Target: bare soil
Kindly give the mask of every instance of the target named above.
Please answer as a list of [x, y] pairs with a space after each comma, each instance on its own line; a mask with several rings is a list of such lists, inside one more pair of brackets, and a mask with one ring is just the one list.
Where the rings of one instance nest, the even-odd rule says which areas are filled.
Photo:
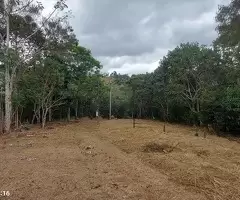
[[42, 130], [36, 127], [17, 136], [0, 136], [0, 191], [10, 191], [10, 197], [0, 197], [0, 199], [59, 200], [121, 200], [125, 199], [138, 200], [166, 200], [171, 199], [178, 200], [202, 200], [206, 199], [223, 200], [235, 200], [240, 199], [240, 146], [237, 142], [211, 135], [204, 139], [201, 131], [199, 137], [194, 136], [194, 129], [186, 126], [166, 124], [166, 132], [163, 133], [163, 123], [144, 120], [137, 120], [138, 124], [133, 130], [131, 120], [100, 120], [100, 121], [84, 119], [70, 124], [59, 123], [50, 125], [50, 129]]

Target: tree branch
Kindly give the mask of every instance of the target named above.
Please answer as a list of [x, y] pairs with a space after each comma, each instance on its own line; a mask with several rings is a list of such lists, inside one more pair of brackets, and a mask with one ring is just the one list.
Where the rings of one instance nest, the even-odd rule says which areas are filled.
[[52, 14], [51, 12], [47, 19], [45, 19], [41, 26], [38, 28], [37, 27], [37, 31], [36, 29], [32, 34], [28, 36], [25, 40], [27, 40], [37, 33], [40, 29], [44, 27], [45, 23], [49, 20], [56, 11], [58, 8], [55, 8], [52, 12]]
[[13, 10], [13, 14], [18, 12], [21, 11], [22, 11], [30, 5], [34, 0], [30, 0], [27, 4], [18, 9], [14, 11]]

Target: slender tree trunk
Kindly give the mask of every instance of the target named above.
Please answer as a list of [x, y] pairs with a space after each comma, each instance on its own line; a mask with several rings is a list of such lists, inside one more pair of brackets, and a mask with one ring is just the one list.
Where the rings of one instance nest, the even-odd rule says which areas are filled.
[[[52, 120], [52, 108], [49, 108], [48, 113], [48, 118], [50, 119], [48, 119], [50, 123]], [[50, 100], [50, 106], [52, 103], [52, 97]]]
[[31, 122], [33, 125], [36, 118], [37, 120], [37, 124], [41, 123], [40, 122], [41, 115], [40, 111], [41, 110], [37, 108], [35, 104], [34, 107], [34, 112], [33, 117]]
[[140, 105], [139, 112], [139, 117], [141, 120], [142, 116], [142, 107]]
[[35, 113], [34, 112], [32, 119], [31, 124], [34, 124], [34, 121], [36, 117]]
[[154, 121], [155, 118], [153, 113], [153, 109], [151, 107], [151, 115], [153, 116], [151, 116]]
[[42, 112], [42, 128], [44, 129], [46, 125], [47, 113], [49, 112], [46, 110]]
[[60, 120], [62, 120], [62, 106], [60, 109]]
[[110, 85], [109, 98], [109, 120], [111, 120], [112, 116], [112, 85]]
[[1, 122], [0, 127], [0, 133], [3, 133], [4, 129], [4, 115], [2, 107], [2, 106], [1, 104], [1, 108], [0, 115], [1, 119], [0, 119], [1, 121], [0, 124]]
[[4, 112], [5, 111], [1, 110], [1, 133], [4, 133]]
[[10, 5], [9, 0], [5, 0], [5, 6], [6, 14], [5, 12], [6, 18], [6, 26], [7, 24], [6, 33], [6, 53], [5, 72], [5, 131], [6, 133], [10, 133], [11, 123], [12, 105], [12, 97], [11, 93], [12, 93], [11, 89], [10, 85], [11, 86], [10, 70], [9, 61], [9, 50], [10, 34], [9, 15]]
[[136, 125], [135, 118], [135, 90], [133, 90], [133, 107], [132, 114], [133, 124], [133, 128], [137, 127], [136, 126], [135, 123]]
[[[10, 89], [10, 80], [9, 69], [6, 69], [5, 78], [5, 132], [8, 133], [10, 132], [11, 122], [12, 106], [12, 96], [11, 92], [12, 93]], [[7, 66], [6, 68], [8, 68]]]
[[198, 98], [197, 100], [197, 110], [198, 114], [200, 111], [200, 103]]
[[34, 111], [32, 119], [31, 124], [34, 124], [34, 121], [36, 117], [36, 104], [34, 104], [33, 113]]
[[133, 118], [133, 128], [137, 127], [136, 126], [136, 121], [134, 116]]
[[71, 111], [70, 106], [68, 107], [67, 120], [70, 121], [71, 119]]
[[163, 131], [165, 134], [166, 130], [166, 111], [163, 107], [163, 109], [164, 117], [163, 115], [164, 120]]
[[169, 107], [167, 102], [166, 104], [166, 113], [165, 120], [169, 120], [168, 115], [169, 117]]
[[37, 120], [37, 124], [40, 124], [41, 120], [40, 121], [41, 117], [41, 111], [39, 111], [41, 110], [37, 111], [36, 116]]
[[0, 133], [3, 133], [4, 129], [4, 125], [3, 120], [4, 122], [4, 118], [3, 115], [4, 117], [3, 112], [1, 108], [1, 114], [0, 112], [1, 116], [1, 120], [0, 118], [1, 122], [0, 121], [1, 125], [0, 123], [1, 128], [0, 126], [1, 130], [0, 129], [1, 132]]
[[4, 113], [3, 98], [3, 91], [1, 87], [0, 101], [0, 109], [1, 107], [0, 115], [1, 125], [0, 123], [1, 127], [1, 130], [0, 130], [2, 134], [4, 131]]
[[75, 119], [79, 118], [78, 117], [78, 100], [76, 100], [75, 109]]
[[83, 107], [82, 105], [81, 110], [81, 117], [83, 117], [84, 116]]
[[17, 130], [19, 126], [19, 114], [18, 110], [19, 110], [17, 106], [16, 110], [15, 119], [15, 124]]
[[52, 108], [50, 108], [49, 111], [49, 122], [53, 121], [52, 120]]
[[22, 123], [22, 118], [23, 112], [23, 108], [21, 106], [21, 110], [19, 118], [20, 126]]

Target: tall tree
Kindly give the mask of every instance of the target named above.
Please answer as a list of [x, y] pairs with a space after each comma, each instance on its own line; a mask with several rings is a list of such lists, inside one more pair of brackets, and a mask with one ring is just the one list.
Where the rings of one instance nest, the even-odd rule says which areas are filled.
[[[196, 43], [189, 43], [183, 44], [168, 53], [167, 57], [165, 57], [161, 63], [162, 70], [165, 68], [167, 68], [169, 74], [168, 76], [169, 82], [167, 86], [168, 87], [169, 95], [172, 95], [172, 98], [175, 98], [175, 101], [180, 102], [188, 107], [191, 114], [195, 120], [199, 121], [201, 119], [199, 117], [201, 109], [201, 106], [204, 100], [202, 97], [204, 91], [210, 86], [217, 84], [215, 77], [218, 67], [219, 62], [217, 54], [212, 50], [203, 46], [200, 46]], [[166, 83], [166, 79], [165, 82], [163, 76], [163, 83]], [[167, 85], [163, 84], [164, 88]]]
[[[10, 0], [1, 1], [1, 5], [0, 13], [3, 19], [0, 24], [1, 41], [4, 45], [4, 49], [2, 49], [5, 54], [5, 58], [4, 62], [5, 68], [5, 130], [7, 133], [10, 131], [12, 111], [12, 100], [13, 86], [15, 79], [17, 70], [22, 63], [30, 58], [32, 58], [37, 49], [42, 47], [44, 43], [44, 28], [46, 23], [52, 16], [57, 10], [62, 10], [66, 7], [65, 0], [60, 0], [55, 4], [54, 9], [50, 16], [39, 23], [35, 22], [36, 17], [39, 17], [43, 8], [42, 4], [40, 2], [34, 3], [36, 2], [30, 0], [26, 1], [20, 0], [16, 1]], [[11, 65], [11, 51], [22, 52], [19, 54], [18, 61], [13, 65]]]

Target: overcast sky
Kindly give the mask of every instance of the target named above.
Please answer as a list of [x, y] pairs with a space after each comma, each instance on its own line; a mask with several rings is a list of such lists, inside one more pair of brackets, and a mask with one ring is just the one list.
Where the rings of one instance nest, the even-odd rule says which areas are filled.
[[[151, 72], [158, 67], [158, 62], [167, 52], [183, 42], [192, 42], [197, 41], [202, 44], [210, 45], [216, 37], [215, 26], [215, 17], [217, 10], [219, 4], [228, 3], [230, 0], [68, 0], [67, 3], [75, 16], [70, 20], [81, 45], [90, 49], [95, 57], [102, 63], [104, 72], [109, 72], [116, 71], [120, 73], [126, 73], [130, 74], [139, 73]], [[47, 11], [52, 8], [51, 0], [45, 0]]]

